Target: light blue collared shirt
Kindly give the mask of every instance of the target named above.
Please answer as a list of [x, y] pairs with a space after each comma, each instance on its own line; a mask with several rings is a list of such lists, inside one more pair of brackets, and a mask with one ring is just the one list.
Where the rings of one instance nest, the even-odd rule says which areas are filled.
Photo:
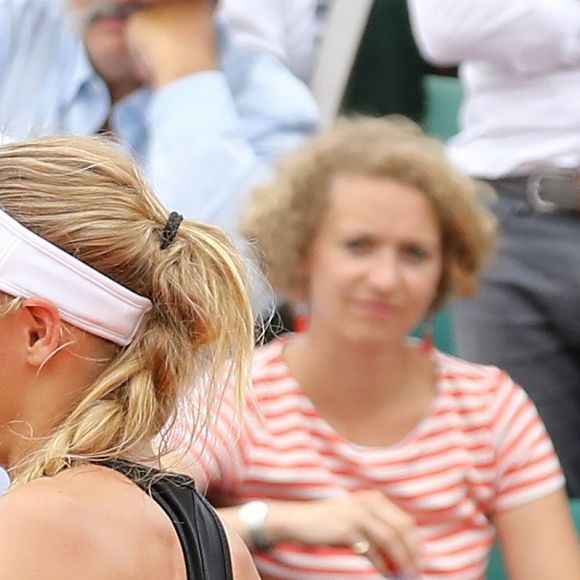
[[297, 146], [317, 126], [318, 110], [309, 90], [272, 55], [235, 46], [222, 34], [222, 69], [195, 73], [177, 80], [157, 91], [143, 87], [112, 106], [106, 85], [94, 70], [81, 40], [70, 31], [65, 19], [61, 0], [0, 0], [0, 132], [16, 140], [53, 134], [95, 134], [107, 123], [144, 168], [162, 201], [169, 210], [176, 210], [191, 218], [215, 223], [231, 230], [234, 226], [247, 191], [267, 175], [274, 160]]

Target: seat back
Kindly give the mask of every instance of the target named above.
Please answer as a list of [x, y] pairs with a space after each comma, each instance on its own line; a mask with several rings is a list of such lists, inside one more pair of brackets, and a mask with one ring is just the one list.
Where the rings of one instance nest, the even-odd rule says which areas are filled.
[[425, 97], [425, 108], [423, 118], [423, 127], [428, 134], [445, 142], [459, 131], [459, 116], [463, 93], [460, 81], [455, 77], [428, 74], [423, 79], [423, 86]]

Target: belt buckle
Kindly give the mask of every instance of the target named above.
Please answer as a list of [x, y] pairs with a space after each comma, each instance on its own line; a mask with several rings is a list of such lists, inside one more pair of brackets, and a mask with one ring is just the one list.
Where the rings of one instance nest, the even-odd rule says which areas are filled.
[[[578, 175], [574, 172], [562, 171], [559, 172], [555, 171], [551, 173], [543, 173], [533, 174], [529, 176], [526, 186], [526, 192], [528, 200], [533, 209], [541, 213], [553, 213], [559, 211], [576, 211], [580, 210], [579, 202], [580, 200], [580, 183]], [[545, 183], [550, 180], [558, 180], [562, 182], [568, 182], [570, 188], [576, 191], [575, 198], [576, 196], [575, 204], [566, 203], [566, 200], [562, 199], [562, 203], [546, 199], [542, 195]]]

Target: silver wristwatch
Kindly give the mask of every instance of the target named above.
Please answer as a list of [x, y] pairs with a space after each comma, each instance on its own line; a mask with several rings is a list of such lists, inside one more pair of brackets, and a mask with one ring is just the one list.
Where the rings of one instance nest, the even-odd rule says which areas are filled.
[[249, 538], [251, 543], [251, 550], [257, 552], [269, 550], [273, 546], [264, 530], [264, 523], [268, 514], [269, 508], [267, 502], [255, 500], [246, 503], [241, 506], [238, 511], [238, 517], [246, 529]]

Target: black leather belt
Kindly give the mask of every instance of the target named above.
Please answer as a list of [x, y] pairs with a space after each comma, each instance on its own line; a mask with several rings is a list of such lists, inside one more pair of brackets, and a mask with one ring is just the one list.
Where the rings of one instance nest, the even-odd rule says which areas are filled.
[[491, 186], [501, 186], [500, 195], [507, 195], [527, 199], [528, 203], [535, 211], [543, 213], [566, 212], [580, 212], [580, 174], [576, 172], [556, 171], [554, 172], [538, 173], [527, 176], [515, 177], [509, 177], [493, 180], [486, 180]]

